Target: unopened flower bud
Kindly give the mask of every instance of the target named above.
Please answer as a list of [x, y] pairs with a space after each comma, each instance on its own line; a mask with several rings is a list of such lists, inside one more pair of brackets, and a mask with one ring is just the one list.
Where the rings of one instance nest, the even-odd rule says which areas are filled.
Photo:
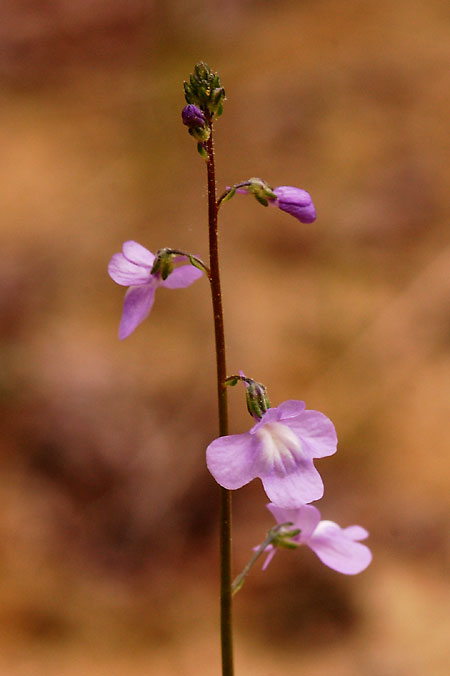
[[260, 420], [266, 411], [271, 407], [266, 388], [264, 385], [250, 379], [246, 379], [246, 396], [247, 408], [251, 416], [259, 420]]
[[204, 113], [196, 105], [192, 104], [188, 104], [183, 108], [182, 113], [182, 118], [183, 124], [191, 128], [204, 127], [206, 120]]
[[311, 223], [315, 221], [316, 217], [316, 211], [310, 194], [305, 190], [291, 186], [280, 186], [273, 189], [276, 199], [272, 204], [293, 216], [303, 223]]

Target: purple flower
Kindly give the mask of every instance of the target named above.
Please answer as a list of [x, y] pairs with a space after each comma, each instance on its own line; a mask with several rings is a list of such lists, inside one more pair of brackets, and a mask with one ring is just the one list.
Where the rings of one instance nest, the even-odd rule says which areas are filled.
[[310, 195], [308, 192], [302, 189], [290, 186], [280, 186], [273, 189], [274, 194], [277, 196], [277, 200], [269, 199], [269, 204], [275, 206], [299, 219], [303, 223], [311, 223], [315, 221], [316, 217], [316, 211]]
[[216, 438], [207, 448], [207, 467], [218, 483], [228, 489], [238, 489], [257, 477], [261, 478], [265, 490], [270, 500], [283, 508], [297, 508], [304, 504], [321, 498], [323, 494], [323, 482], [313, 463], [313, 459], [331, 455], [336, 452], [337, 440], [334, 425], [324, 414], [313, 410], [305, 410], [305, 402], [289, 399], [276, 408], [269, 408], [249, 432]]
[[193, 104], [188, 104], [183, 108], [182, 113], [182, 118], [183, 124], [191, 128], [202, 127], [205, 125], [206, 119], [204, 114], [201, 109]]
[[[343, 528], [331, 521], [325, 520], [321, 521], [319, 509], [311, 505], [304, 505], [296, 509], [284, 509], [271, 503], [267, 506], [279, 524], [291, 522], [290, 530], [298, 528], [302, 531], [290, 539], [300, 545], [305, 544], [315, 553], [324, 564], [338, 572], [350, 575], [360, 573], [370, 564], [372, 557], [370, 549], [358, 541], [368, 537], [368, 532], [360, 526], [356, 525]], [[266, 549], [268, 555], [262, 569], [265, 570], [278, 549], [270, 544]]]
[[[153, 306], [156, 288], [163, 287], [171, 289], [183, 288], [189, 286], [202, 275], [202, 271], [190, 264], [176, 268], [163, 280], [159, 271], [155, 273], [151, 272], [155, 259], [155, 255], [141, 245], [134, 241], [128, 241], [123, 244], [123, 253], [117, 253], [113, 255], [108, 266], [108, 273], [115, 282], [123, 286], [129, 286], [125, 296], [124, 305], [119, 330], [119, 338], [123, 339], [129, 336], [143, 320], [147, 318]], [[186, 258], [179, 256], [174, 259], [175, 263]]]

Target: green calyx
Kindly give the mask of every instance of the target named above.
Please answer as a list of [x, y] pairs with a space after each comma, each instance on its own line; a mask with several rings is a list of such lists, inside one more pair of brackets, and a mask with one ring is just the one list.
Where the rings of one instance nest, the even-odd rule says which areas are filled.
[[286, 527], [293, 524], [284, 524], [277, 530], [279, 531], [273, 533], [272, 543], [274, 547], [285, 549], [297, 549], [300, 545], [296, 542], [291, 539], [301, 533], [301, 529], [287, 529]]
[[175, 254], [169, 249], [165, 248], [159, 250], [156, 255], [155, 260], [153, 266], [151, 270], [151, 274], [160, 276], [162, 280], [166, 280], [169, 275], [170, 275], [174, 268], [173, 261]]
[[276, 199], [276, 196], [271, 186], [267, 182], [260, 178], [256, 177], [251, 177], [248, 182], [248, 190], [255, 198], [258, 202], [264, 206], [268, 206], [268, 199]]
[[[194, 68], [194, 73], [190, 75], [189, 81], [184, 83], [185, 98], [187, 103], [196, 105], [204, 112], [209, 122], [223, 113], [223, 103], [225, 99], [225, 91], [221, 84], [220, 78], [217, 73], [212, 72], [208, 65], [203, 62], [199, 62]], [[207, 139], [197, 139], [201, 141]]]
[[224, 386], [235, 386], [240, 381], [244, 382], [246, 386], [246, 398], [247, 408], [251, 416], [257, 420], [261, 419], [264, 414], [271, 406], [266, 387], [262, 384], [241, 374], [228, 377], [224, 382]]

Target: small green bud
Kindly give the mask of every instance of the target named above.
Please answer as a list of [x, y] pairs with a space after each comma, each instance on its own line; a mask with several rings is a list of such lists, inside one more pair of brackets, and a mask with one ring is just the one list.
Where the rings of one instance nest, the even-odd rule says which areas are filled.
[[251, 416], [258, 419], [261, 419], [265, 412], [271, 407], [266, 388], [265, 386], [250, 379], [246, 379], [246, 396], [247, 408]]

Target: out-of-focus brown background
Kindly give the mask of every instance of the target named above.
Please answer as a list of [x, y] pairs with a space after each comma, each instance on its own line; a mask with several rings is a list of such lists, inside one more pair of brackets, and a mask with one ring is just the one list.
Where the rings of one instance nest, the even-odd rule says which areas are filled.
[[[450, 240], [444, 199], [449, 165], [444, 162], [448, 57], [446, 4], [440, 0], [255, 1], [163, 2], [139, 0], [3, 0], [0, 27], [1, 122], [0, 375], [1, 418], [0, 535], [0, 673], [10, 676], [117, 676], [218, 674], [217, 541], [217, 488], [205, 469], [204, 450], [217, 433], [212, 325], [206, 280], [180, 292], [159, 291], [152, 317], [122, 344], [116, 337], [124, 292], [105, 274], [108, 260], [125, 239], [135, 239], [152, 250], [171, 245], [207, 257], [205, 168], [180, 120], [182, 83], [200, 58], [219, 71], [229, 97], [216, 131], [219, 188], [258, 174], [274, 185], [293, 184], [310, 190], [318, 209], [317, 223], [307, 226], [279, 211], [238, 196], [225, 206], [220, 219], [229, 373], [241, 369], [268, 386], [273, 404], [295, 397], [326, 413], [336, 424], [340, 441], [338, 455], [317, 463], [327, 485], [321, 514], [344, 525], [359, 523], [369, 528], [374, 560], [368, 571], [351, 579], [324, 567], [309, 550], [279, 554], [265, 573], [254, 570], [235, 604], [237, 674], [339, 676], [445, 676], [449, 622], [445, 581], [448, 459]], [[236, 573], [272, 523], [259, 481], [234, 494]], [[232, 431], [245, 431], [250, 425], [241, 388], [230, 391]]]

